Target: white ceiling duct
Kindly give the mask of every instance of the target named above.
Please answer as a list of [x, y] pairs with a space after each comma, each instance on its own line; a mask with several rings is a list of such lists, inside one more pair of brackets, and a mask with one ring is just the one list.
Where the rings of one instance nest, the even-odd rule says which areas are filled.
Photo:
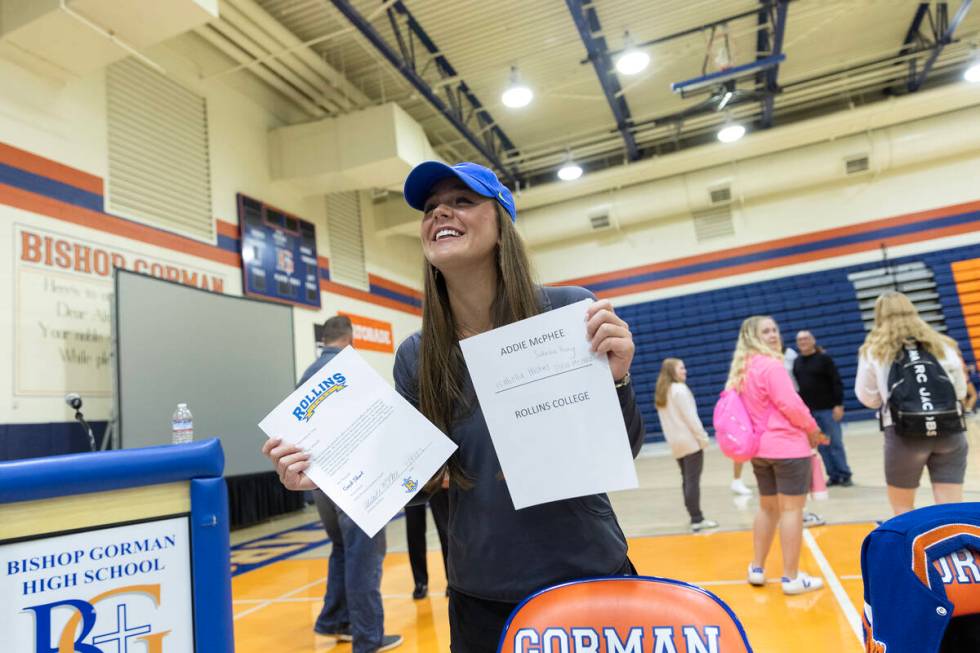
[[0, 39], [76, 75], [83, 75], [105, 66], [141, 50], [204, 24], [218, 16], [217, 0], [130, 0], [123, 2], [116, 0], [3, 0], [0, 4]]
[[395, 103], [388, 104], [313, 122], [274, 129], [270, 133], [270, 166], [273, 179], [291, 181], [311, 194], [400, 186], [411, 169], [423, 161], [439, 158], [429, 143], [421, 126]]

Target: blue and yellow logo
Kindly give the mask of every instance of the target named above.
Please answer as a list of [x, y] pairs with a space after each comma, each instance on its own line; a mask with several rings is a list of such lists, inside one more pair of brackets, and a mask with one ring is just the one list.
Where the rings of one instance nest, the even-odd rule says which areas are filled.
[[307, 422], [311, 419], [317, 408], [326, 398], [347, 387], [346, 377], [341, 373], [336, 373], [309, 389], [304, 397], [292, 412], [298, 421]]
[[409, 477], [407, 477], [403, 480], [401, 485], [405, 488], [407, 493], [413, 493], [418, 487], [418, 481]]
[[[100, 593], [88, 600], [66, 599], [45, 604], [25, 607], [35, 614], [35, 653], [61, 653], [71, 651], [90, 653], [104, 653], [127, 650], [130, 641], [149, 653], [164, 653], [164, 638], [172, 631], [166, 630], [153, 632], [153, 625], [139, 622], [147, 617], [145, 609], [140, 610], [136, 603], [130, 605], [128, 601], [119, 602], [115, 610], [116, 622], [114, 631], [89, 637], [96, 625], [98, 616], [96, 606], [104, 600], [133, 595], [151, 598], [154, 607], [161, 607], [161, 588], [159, 583], [123, 586]], [[60, 620], [52, 618], [52, 613], [59, 608], [74, 611], [58, 633], [56, 624]], [[136, 618], [139, 625], [132, 625], [126, 619]], [[58, 638], [56, 643], [51, 642], [52, 633]], [[106, 619], [99, 619], [100, 625]], [[133, 617], [133, 611], [139, 616]]]

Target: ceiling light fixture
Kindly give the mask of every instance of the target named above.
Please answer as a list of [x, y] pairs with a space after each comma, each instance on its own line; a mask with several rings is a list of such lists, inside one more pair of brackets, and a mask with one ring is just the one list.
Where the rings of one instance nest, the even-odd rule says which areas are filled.
[[507, 89], [502, 93], [501, 100], [504, 105], [510, 108], [521, 108], [526, 106], [533, 100], [533, 93], [531, 89], [522, 83], [516, 66], [512, 66], [510, 74], [510, 83]]
[[563, 181], [573, 181], [579, 179], [583, 173], [583, 169], [575, 162], [570, 149], [567, 151], [564, 163], [557, 173], [558, 178]]
[[615, 64], [617, 71], [624, 75], [634, 75], [639, 73], [645, 69], [648, 65], [651, 57], [645, 52], [636, 48], [628, 31], [624, 35], [624, 50], [615, 60]]
[[964, 79], [969, 82], [975, 83], [980, 82], [980, 59], [976, 59], [967, 69], [964, 74]]
[[578, 179], [583, 175], [583, 170], [580, 166], [570, 160], [561, 167], [556, 175], [563, 181], [573, 181]]
[[723, 143], [733, 143], [739, 140], [745, 135], [746, 131], [745, 127], [737, 123], [727, 122], [717, 133], [717, 139]]

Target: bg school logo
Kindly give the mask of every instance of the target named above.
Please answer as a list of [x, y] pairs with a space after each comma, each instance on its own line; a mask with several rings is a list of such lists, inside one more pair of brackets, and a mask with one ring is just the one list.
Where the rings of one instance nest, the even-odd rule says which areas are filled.
[[407, 494], [413, 492], [417, 489], [418, 485], [417, 480], [408, 477], [403, 480], [402, 485], [406, 490]]
[[[160, 608], [160, 584], [146, 584], [120, 587], [98, 594], [87, 601], [78, 599], [67, 599], [28, 607], [24, 610], [33, 612], [35, 627], [35, 642], [34, 653], [120, 653], [132, 650], [131, 643], [148, 653], [163, 653], [163, 640], [172, 631], [168, 630], [154, 632], [151, 624], [142, 622], [146, 620], [145, 599], [150, 598], [154, 608]], [[115, 603], [115, 619], [97, 620], [96, 606], [102, 602], [114, 598], [118, 599], [109, 603]], [[59, 632], [53, 632], [52, 613], [56, 611], [61, 615], [66, 608], [75, 611]], [[104, 608], [103, 616], [110, 611]], [[117, 600], [126, 596], [129, 600]], [[136, 625], [130, 624], [128, 620], [133, 620]]]
[[294, 409], [292, 413], [298, 421], [307, 422], [311, 419], [316, 410], [326, 398], [347, 387], [346, 377], [341, 373], [336, 373], [329, 377], [309, 389], [304, 397]]

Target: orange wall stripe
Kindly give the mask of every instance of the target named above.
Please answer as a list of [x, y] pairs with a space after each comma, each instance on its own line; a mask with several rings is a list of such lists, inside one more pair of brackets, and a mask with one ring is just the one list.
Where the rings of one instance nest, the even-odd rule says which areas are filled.
[[126, 220], [66, 203], [0, 183], [0, 202], [27, 211], [43, 215], [144, 243], [170, 249], [231, 266], [240, 267], [240, 255], [236, 252], [230, 252], [208, 244]]
[[411, 306], [383, 297], [377, 296], [361, 290], [352, 288], [326, 280], [321, 280], [320, 285], [321, 289], [336, 294], [349, 297], [373, 304], [383, 306], [418, 316], [421, 316], [421, 309], [416, 307]]
[[98, 195], [103, 195], [103, 180], [98, 177], [0, 142], [0, 163], [31, 173], [64, 183]]
[[220, 219], [216, 219], [216, 230], [219, 235], [229, 237], [235, 239], [240, 239], [240, 230], [237, 224], [225, 221]]
[[[672, 260], [568, 280], [562, 283], [573, 285], [591, 285], [607, 281], [653, 272], [666, 270], [704, 262], [750, 254], [840, 237], [886, 227], [895, 227], [936, 218], [980, 210], [980, 201], [976, 201], [866, 222], [851, 226], [819, 231], [771, 241]], [[885, 243], [895, 239], [882, 239]], [[876, 242], [870, 249], [879, 247]], [[918, 234], [913, 240], [921, 238]], [[774, 259], [766, 264], [771, 265]]]
[[[967, 223], [881, 239], [870, 242], [856, 243], [831, 249], [759, 261], [666, 279], [647, 282], [600, 291], [595, 294], [600, 297], [614, 297], [668, 287], [681, 285], [755, 271], [769, 269], [878, 249], [883, 241], [888, 246], [894, 246], [967, 233], [980, 230], [980, 223]], [[561, 281], [560, 285], [573, 285], [581, 282], [581, 280]]]

